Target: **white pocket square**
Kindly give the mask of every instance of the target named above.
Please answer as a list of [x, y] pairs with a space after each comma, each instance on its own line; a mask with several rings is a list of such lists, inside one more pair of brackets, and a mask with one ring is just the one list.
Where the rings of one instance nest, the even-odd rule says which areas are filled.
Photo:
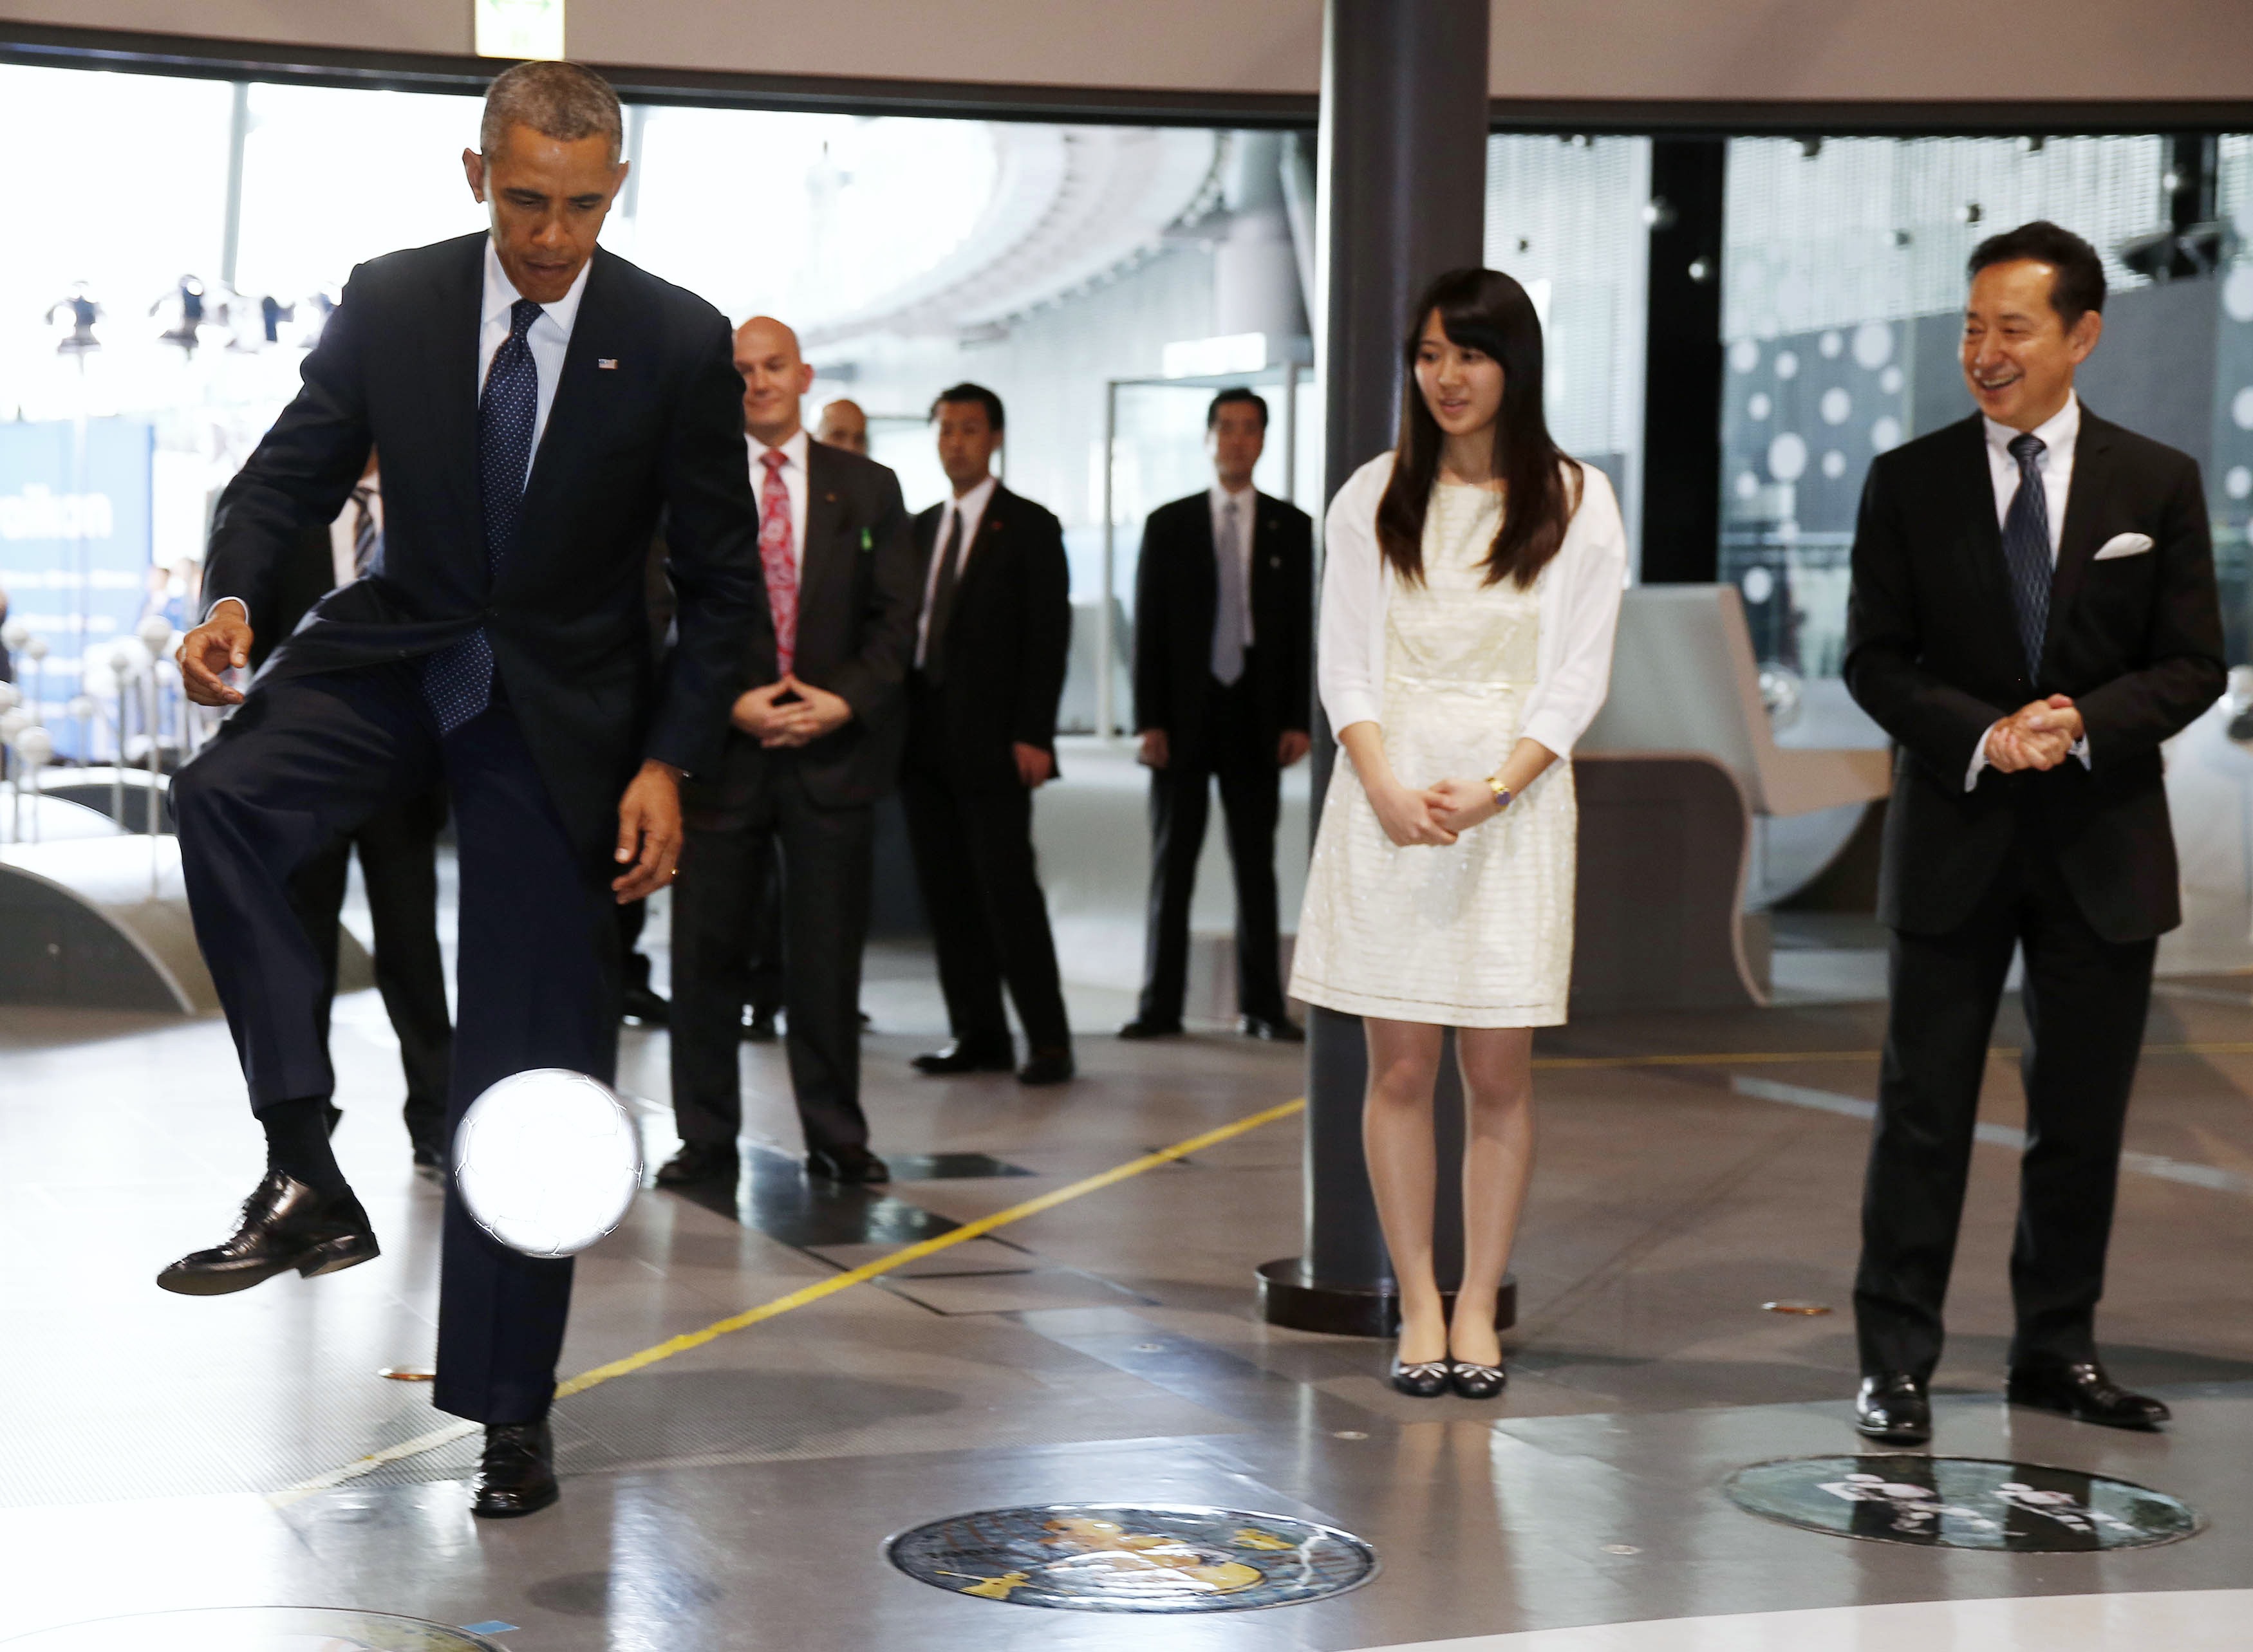
[[2093, 560], [2101, 561], [2125, 558], [2147, 554], [2154, 549], [2154, 540], [2143, 533], [2129, 533], [2114, 536], [2099, 549]]

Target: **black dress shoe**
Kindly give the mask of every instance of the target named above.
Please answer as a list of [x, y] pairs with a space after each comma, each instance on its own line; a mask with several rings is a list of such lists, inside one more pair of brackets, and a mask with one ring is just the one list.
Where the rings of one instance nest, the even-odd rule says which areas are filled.
[[199, 1296], [220, 1295], [244, 1290], [293, 1268], [307, 1278], [335, 1272], [374, 1258], [380, 1252], [364, 1209], [350, 1190], [326, 1195], [278, 1170], [269, 1170], [244, 1203], [236, 1232], [219, 1246], [185, 1256], [159, 1273], [157, 1285], [174, 1293]]
[[544, 1419], [532, 1424], [487, 1425], [483, 1454], [471, 1513], [478, 1518], [492, 1519], [513, 1518], [532, 1514], [557, 1502], [560, 1494], [553, 1467], [553, 1445], [549, 1425]]
[[1462, 1398], [1476, 1400], [1489, 1400], [1504, 1392], [1507, 1383], [1507, 1369], [1499, 1364], [1491, 1366], [1458, 1361], [1453, 1363], [1450, 1380], [1453, 1391]]
[[771, 1008], [750, 1008], [744, 1014], [741, 1035], [743, 1042], [758, 1043], [773, 1042], [778, 1038], [778, 1012]]
[[1015, 1066], [1014, 1051], [1007, 1045], [988, 1047], [969, 1044], [957, 1039], [937, 1051], [929, 1052], [912, 1057], [911, 1065], [918, 1071], [931, 1077], [983, 1072], [1008, 1072]]
[[666, 1025], [669, 1019], [669, 1001], [645, 985], [638, 986], [631, 986], [624, 990], [622, 1011], [623, 1020], [652, 1027]]
[[1018, 1083], [1027, 1086], [1042, 1086], [1060, 1084], [1071, 1081], [1077, 1072], [1074, 1059], [1070, 1048], [1056, 1049], [1036, 1049], [1029, 1051], [1027, 1062], [1017, 1072]]
[[2041, 1362], [2010, 1371], [2005, 1393], [2010, 1404], [2055, 1412], [2076, 1420], [2110, 1427], [2149, 1431], [2171, 1419], [2171, 1410], [2159, 1399], [2124, 1390], [2111, 1381], [2098, 1363], [2092, 1361], [2075, 1363]]
[[1118, 1035], [1121, 1040], [1138, 1041], [1182, 1036], [1184, 1032], [1183, 1024], [1177, 1019], [1162, 1019], [1147, 1016], [1140, 1016], [1119, 1028]]
[[809, 1150], [805, 1162], [808, 1175], [845, 1185], [861, 1185], [889, 1182], [890, 1174], [888, 1165], [862, 1145], [847, 1145]]
[[1306, 1036], [1303, 1028], [1283, 1015], [1267, 1016], [1246, 1014], [1239, 1021], [1239, 1030], [1245, 1036], [1268, 1041], [1290, 1043], [1304, 1043]]
[[1389, 1373], [1391, 1384], [1398, 1391], [1412, 1397], [1426, 1398], [1440, 1397], [1449, 1391], [1452, 1367], [1447, 1360], [1404, 1363], [1396, 1356], [1392, 1362]]
[[416, 1171], [428, 1176], [436, 1176], [443, 1173], [446, 1157], [443, 1138], [415, 1136], [410, 1138], [413, 1166]]
[[1863, 1378], [1855, 1404], [1856, 1430], [1865, 1437], [1887, 1444], [1916, 1445], [1929, 1443], [1932, 1434], [1930, 1411], [1924, 1384], [1908, 1374], [1895, 1372]]
[[658, 1170], [656, 1181], [659, 1187], [680, 1187], [715, 1184], [732, 1185], [738, 1178], [741, 1165], [737, 1150], [732, 1144], [689, 1142]]

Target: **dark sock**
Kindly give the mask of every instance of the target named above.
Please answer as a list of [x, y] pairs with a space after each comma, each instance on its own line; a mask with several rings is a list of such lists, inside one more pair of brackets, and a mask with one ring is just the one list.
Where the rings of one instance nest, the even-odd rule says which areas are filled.
[[334, 1156], [329, 1137], [330, 1122], [327, 1097], [301, 1098], [271, 1105], [256, 1114], [267, 1136], [269, 1169], [281, 1171], [326, 1195], [345, 1193], [349, 1187]]

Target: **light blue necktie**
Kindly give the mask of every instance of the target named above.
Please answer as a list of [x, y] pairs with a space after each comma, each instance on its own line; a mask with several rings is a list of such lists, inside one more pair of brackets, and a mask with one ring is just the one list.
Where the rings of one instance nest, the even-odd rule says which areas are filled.
[[[526, 337], [543, 310], [535, 301], [520, 298], [512, 305], [510, 334], [493, 356], [479, 404], [478, 441], [484, 548], [489, 589], [516, 537], [538, 413], [538, 374]], [[422, 687], [443, 735], [450, 734], [483, 712], [490, 705], [495, 666], [490, 641], [483, 627], [424, 660]]]
[[1238, 501], [1231, 498], [1224, 506], [1222, 526], [1216, 546], [1218, 597], [1210, 653], [1210, 673], [1224, 687], [1233, 686], [1244, 671], [1245, 618], [1248, 604]]

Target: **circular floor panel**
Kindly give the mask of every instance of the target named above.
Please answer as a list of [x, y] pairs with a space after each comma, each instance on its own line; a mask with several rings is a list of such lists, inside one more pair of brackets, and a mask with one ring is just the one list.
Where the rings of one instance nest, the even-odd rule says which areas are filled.
[[1368, 1581], [1378, 1570], [1376, 1551], [1364, 1541], [1336, 1529], [1287, 1517], [1217, 1508], [1086, 1503], [1022, 1507], [962, 1515], [911, 1530], [891, 1539], [887, 1548], [893, 1563], [910, 1576], [950, 1592], [1023, 1606], [1112, 1613], [1182, 1614], [1239, 1611], [1301, 1602], [1343, 1593]]
[[119, 1618], [51, 1628], [0, 1643], [26, 1652], [504, 1652], [497, 1642], [461, 1629], [404, 1617], [343, 1609], [287, 1607], [248, 1607], [194, 1610]]
[[1754, 1465], [1731, 1476], [1726, 1491], [1738, 1506], [1763, 1517], [1832, 1535], [1921, 1546], [2029, 1552], [2079, 1552], [2142, 1547], [2176, 1541], [2198, 1530], [2196, 1512], [2175, 1498], [2133, 1484], [2074, 1470], [1998, 1460], [1887, 1453], [1785, 1460]]

